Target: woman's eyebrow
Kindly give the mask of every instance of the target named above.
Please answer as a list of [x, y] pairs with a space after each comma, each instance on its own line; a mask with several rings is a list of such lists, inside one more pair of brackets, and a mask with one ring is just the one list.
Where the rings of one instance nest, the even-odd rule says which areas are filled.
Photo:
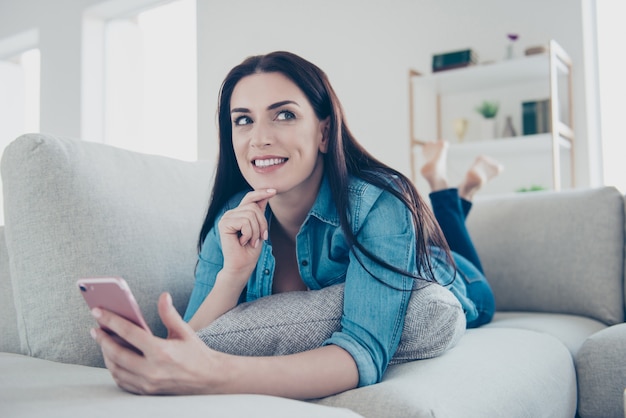
[[299, 107], [299, 105], [297, 102], [290, 100], [285, 100], [269, 105], [271, 106], [268, 106], [267, 110], [272, 110], [288, 104], [293, 104]]
[[[290, 100], [286, 100], [278, 102], [277, 102], [268, 106], [266, 110], [273, 110], [282, 106], [289, 104], [293, 104], [299, 107], [299, 105], [297, 102]], [[251, 113], [250, 109], [246, 108], [233, 108], [230, 113]]]

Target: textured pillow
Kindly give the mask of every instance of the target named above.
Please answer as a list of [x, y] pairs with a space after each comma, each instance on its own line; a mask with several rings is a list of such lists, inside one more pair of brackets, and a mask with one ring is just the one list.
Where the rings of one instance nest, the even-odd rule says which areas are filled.
[[2, 174], [5, 203], [5, 234], [22, 353], [55, 361], [96, 366], [103, 366], [101, 351], [90, 336], [88, 331], [95, 323], [75, 284], [78, 277], [106, 275], [122, 276], [128, 281], [152, 330], [159, 336], [167, 333], [157, 314], [157, 298], [162, 291], [169, 291], [178, 310], [183, 312], [194, 284], [194, 268], [197, 258], [196, 244], [210, 190], [212, 164], [194, 163], [132, 152], [100, 144], [47, 135], [33, 134], [21, 137], [7, 147], [2, 158]]
[[[280, 293], [239, 305], [216, 320], [212, 324], [198, 332], [198, 336], [212, 349], [231, 354], [255, 356], [285, 355], [317, 348], [336, 331], [340, 331], [344, 285], [340, 284], [319, 290]], [[455, 345], [464, 333], [466, 324], [464, 315], [458, 300], [446, 289], [434, 283], [413, 291], [407, 310], [401, 341], [391, 364], [438, 356]]]
[[475, 243], [488, 279], [493, 290], [499, 311], [523, 311], [561, 313], [586, 316], [610, 324], [624, 322], [624, 196], [612, 186], [603, 188], [568, 190], [557, 192], [538, 192], [485, 198], [477, 200], [468, 219], [468, 227]]

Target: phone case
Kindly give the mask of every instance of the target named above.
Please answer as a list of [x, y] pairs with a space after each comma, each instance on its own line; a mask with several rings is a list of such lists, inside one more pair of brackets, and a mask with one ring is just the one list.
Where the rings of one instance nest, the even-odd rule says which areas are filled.
[[[98, 307], [115, 313], [123, 317], [150, 332], [151, 332], [141, 313], [140, 309], [128, 285], [124, 279], [120, 277], [95, 277], [93, 278], [82, 278], [77, 281], [77, 285], [90, 309]], [[112, 335], [116, 335], [109, 330], [103, 328]]]

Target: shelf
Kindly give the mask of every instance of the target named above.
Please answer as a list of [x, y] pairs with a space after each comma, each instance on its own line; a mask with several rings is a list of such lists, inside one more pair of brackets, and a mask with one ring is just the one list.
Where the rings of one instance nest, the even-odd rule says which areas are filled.
[[499, 87], [519, 83], [549, 78], [549, 55], [543, 54], [514, 59], [488, 64], [480, 64], [468, 67], [443, 71], [412, 78], [415, 86], [420, 85], [434, 87], [439, 94], [460, 93]]
[[[408, 78], [409, 98], [409, 123], [412, 177], [416, 181], [416, 150], [422, 140], [431, 140], [435, 138], [453, 138], [452, 122], [457, 118], [465, 118], [470, 123], [465, 142], [451, 143], [450, 151], [460, 157], [476, 156], [481, 154], [498, 155], [517, 162], [509, 161], [511, 167], [516, 167], [510, 175], [512, 181], [517, 175], [536, 174], [539, 169], [549, 171], [554, 190], [561, 190], [563, 178], [569, 178], [570, 185], [575, 186], [574, 153], [574, 136], [572, 106], [572, 63], [570, 57], [555, 41], [551, 39], [547, 53], [522, 57], [488, 64], [483, 64], [426, 74], [410, 69]], [[477, 140], [481, 133], [474, 128], [478, 121], [467, 113], [481, 98], [488, 96], [501, 103], [502, 113], [511, 117], [515, 126], [522, 127], [525, 115], [521, 113], [516, 121], [519, 104], [529, 100], [542, 100], [547, 97], [550, 101], [549, 120], [550, 132], [544, 134], [482, 140]], [[529, 164], [535, 164], [539, 159], [545, 162], [531, 170]]]
[[[529, 152], [543, 152], [551, 150], [553, 146], [552, 141], [552, 136], [549, 132], [545, 134], [539, 134], [479, 141], [475, 141], [455, 143], [451, 143], [451, 148], [458, 152], [466, 152], [470, 155], [490, 154], [497, 155], [510, 153]], [[571, 143], [566, 139], [560, 138], [559, 142], [562, 150], [571, 150]]]

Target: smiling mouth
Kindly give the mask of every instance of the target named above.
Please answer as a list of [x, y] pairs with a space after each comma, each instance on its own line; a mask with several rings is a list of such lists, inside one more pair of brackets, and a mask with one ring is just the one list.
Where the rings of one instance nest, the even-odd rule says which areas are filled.
[[288, 160], [285, 158], [272, 158], [270, 159], [262, 159], [254, 160], [253, 163], [256, 167], [264, 168], [282, 164]]

